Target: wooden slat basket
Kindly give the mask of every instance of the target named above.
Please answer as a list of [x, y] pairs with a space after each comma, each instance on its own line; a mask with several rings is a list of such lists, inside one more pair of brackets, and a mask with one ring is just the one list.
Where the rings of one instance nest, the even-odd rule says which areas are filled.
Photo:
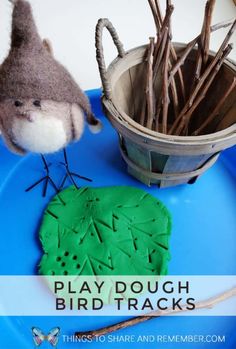
[[[136, 178], [147, 185], [156, 184], [160, 187], [167, 187], [187, 183], [194, 183], [197, 178], [214, 164], [218, 158], [221, 151], [236, 144], [236, 91], [231, 94], [222, 107], [211, 128], [206, 135], [198, 136], [177, 136], [167, 135], [145, 128], [135, 121], [140, 111], [140, 101], [142, 97], [142, 88], [145, 77], [145, 68], [146, 46], [141, 46], [125, 52], [114, 28], [108, 19], [99, 19], [96, 29], [96, 37], [97, 59], [103, 87], [102, 104], [106, 115], [119, 135], [121, 154], [128, 166], [128, 172]], [[209, 91], [209, 97], [198, 119], [199, 126], [220, 95], [222, 87], [228, 84], [236, 74], [236, 67], [233, 62], [227, 61], [222, 68], [213, 87], [215, 89]], [[108, 29], [118, 50], [118, 56], [106, 70], [102, 41], [103, 28]], [[184, 69], [190, 69], [196, 52], [193, 50]], [[174, 43], [177, 54], [181, 53], [186, 45]], [[215, 54], [211, 52], [211, 58]]]

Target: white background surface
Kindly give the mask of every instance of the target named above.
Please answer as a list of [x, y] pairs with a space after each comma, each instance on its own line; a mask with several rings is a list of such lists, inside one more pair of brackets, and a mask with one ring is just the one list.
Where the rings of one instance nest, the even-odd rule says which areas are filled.
[[[155, 35], [155, 29], [152, 17], [147, 0], [29, 0], [33, 7], [34, 12], [39, 31], [42, 37], [48, 37], [52, 41], [56, 58], [68, 68], [82, 88], [87, 89], [96, 88], [101, 86], [95, 55], [94, 39], [95, 28], [97, 21], [100, 17], [108, 17], [116, 28], [121, 39], [126, 49], [141, 45], [147, 42], [149, 37]], [[204, 11], [204, 5], [207, 0], [172, 0], [175, 6], [175, 10], [173, 18], [173, 40], [178, 41], [185, 42], [189, 41], [200, 32]], [[0, 63], [8, 53], [10, 39], [11, 5], [8, 0], [0, 0]], [[217, 4], [213, 19], [213, 23], [228, 19], [236, 16], [236, 7], [232, 0], [216, 0]], [[107, 62], [110, 63], [116, 55], [116, 53], [108, 34], [104, 34], [104, 48], [106, 55]], [[223, 30], [212, 35], [211, 48], [216, 50], [227, 31]], [[233, 40], [235, 47], [231, 54], [232, 59], [236, 59], [236, 36], [234, 35]], [[166, 0], [160, 0], [163, 6]]]

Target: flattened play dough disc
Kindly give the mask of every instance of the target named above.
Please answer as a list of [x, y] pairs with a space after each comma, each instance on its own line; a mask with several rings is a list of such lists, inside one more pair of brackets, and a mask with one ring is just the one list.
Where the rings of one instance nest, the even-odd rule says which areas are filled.
[[143, 191], [132, 187], [119, 186], [115, 187], [91, 188], [82, 188], [78, 190], [74, 187], [70, 187], [55, 197], [51, 202], [45, 212], [40, 232], [40, 239], [42, 243], [44, 254], [39, 266], [39, 273], [43, 275], [165, 275], [167, 271], [167, 265], [169, 258], [169, 239], [171, 228], [171, 220], [169, 212], [162, 203], [152, 196]]

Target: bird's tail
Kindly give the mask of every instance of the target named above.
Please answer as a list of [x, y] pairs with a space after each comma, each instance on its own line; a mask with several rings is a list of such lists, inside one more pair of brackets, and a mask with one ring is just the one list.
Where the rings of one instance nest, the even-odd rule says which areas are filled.
[[88, 124], [91, 131], [91, 132], [95, 133], [99, 133], [100, 132], [102, 128], [102, 124], [101, 121], [96, 118], [92, 112], [86, 114], [86, 120]]
[[96, 118], [91, 109], [91, 106], [88, 98], [83, 92], [80, 88], [79, 91], [80, 91], [79, 95], [79, 99], [78, 103], [83, 110], [86, 116], [86, 120], [88, 124], [91, 131], [91, 132], [95, 133], [99, 133], [100, 132], [102, 128], [102, 124], [101, 121]]

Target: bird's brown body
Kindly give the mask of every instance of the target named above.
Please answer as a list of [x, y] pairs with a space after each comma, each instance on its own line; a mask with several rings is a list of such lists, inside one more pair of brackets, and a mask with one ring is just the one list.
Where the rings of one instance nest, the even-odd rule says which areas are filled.
[[70, 171], [65, 147], [71, 142], [79, 140], [83, 132], [84, 126], [84, 115], [92, 131], [98, 132], [102, 126], [93, 114], [87, 97], [64, 66], [59, 63], [54, 57], [49, 42], [41, 39], [36, 28], [30, 4], [24, 0], [15, 0], [14, 3], [10, 52], [0, 67], [0, 129], [6, 144], [10, 150], [23, 155], [28, 152], [39, 153], [42, 158], [46, 175], [26, 190], [29, 191], [44, 181], [45, 183], [43, 195], [46, 195], [48, 183], [51, 183], [55, 190], [59, 190], [49, 175], [49, 167], [44, 155], [64, 149], [64, 164], [66, 173], [59, 189], [63, 187], [67, 178], [77, 187], [73, 177], [90, 181], [91, 180]]
[[29, 152], [45, 154], [59, 151], [72, 141], [80, 139], [84, 129], [83, 114], [92, 130], [96, 131], [100, 130], [100, 122], [94, 117], [87, 97], [67, 70], [54, 58], [49, 43], [40, 38], [34, 21], [30, 4], [24, 0], [16, 0], [14, 4], [11, 43], [11, 51], [0, 67], [0, 128], [7, 145], [13, 151], [22, 154]]
[[28, 99], [14, 100], [8, 99], [0, 104], [0, 118], [2, 134], [8, 147], [14, 152], [24, 155], [27, 152], [46, 154], [52, 153], [66, 147], [68, 143], [79, 140], [82, 135], [84, 127], [84, 120], [83, 111], [78, 105], [62, 102], [56, 102], [48, 100], [38, 100]]

